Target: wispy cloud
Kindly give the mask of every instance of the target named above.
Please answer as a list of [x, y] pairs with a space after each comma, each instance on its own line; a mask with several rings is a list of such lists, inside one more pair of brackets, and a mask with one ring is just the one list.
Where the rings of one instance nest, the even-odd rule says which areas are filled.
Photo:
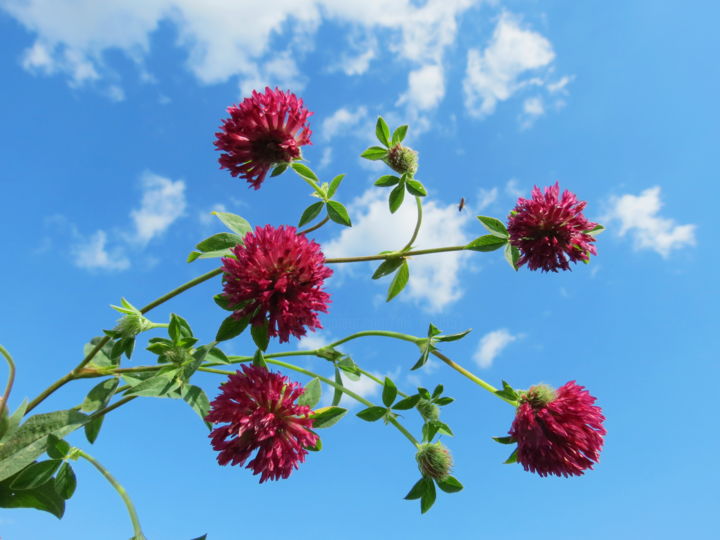
[[130, 261], [125, 255], [122, 247], [118, 246], [108, 250], [107, 245], [107, 234], [104, 230], [99, 230], [88, 237], [79, 236], [73, 244], [70, 249], [74, 264], [80, 268], [90, 270], [100, 270], [119, 271], [124, 270], [130, 267]]
[[[324, 245], [323, 250], [327, 257], [340, 257], [365, 255], [369, 244], [380, 249], [398, 249], [408, 241], [412, 233], [416, 218], [414, 205], [407, 202], [394, 214], [390, 214], [387, 205], [387, 194], [372, 188], [350, 204], [349, 209], [353, 222], [353, 228], [343, 230], [341, 234]], [[429, 312], [439, 312], [460, 298], [462, 292], [459, 275], [468, 254], [460, 252], [415, 257], [410, 262], [410, 277], [408, 288], [397, 298], [414, 301]], [[430, 201], [424, 205], [423, 224], [415, 245], [419, 249], [467, 243], [470, 239], [463, 228], [471, 221], [469, 214], [458, 212], [456, 203], [446, 206]], [[388, 286], [383, 279], [382, 286]], [[340, 272], [344, 271], [344, 264]]]
[[366, 107], [361, 106], [354, 109], [345, 107], [339, 109], [323, 120], [321, 130], [321, 135], [324, 140], [329, 141], [339, 134], [347, 133], [368, 120], [368, 112]]
[[[551, 43], [539, 33], [522, 27], [516, 17], [506, 12], [502, 14], [496, 26], [490, 42], [484, 50], [472, 49], [468, 50], [466, 72], [463, 84], [466, 108], [471, 115], [482, 118], [494, 113], [497, 103], [508, 99], [521, 89], [528, 86], [542, 87], [548, 84], [545, 79], [541, 70], [550, 66], [555, 57]], [[531, 103], [530, 108], [536, 112], [538, 108]]]
[[410, 72], [408, 78], [408, 89], [406, 93], [402, 94], [398, 101], [398, 105], [407, 104], [410, 109], [415, 112], [433, 109], [438, 106], [445, 93], [444, 75], [442, 66], [435, 64], [429, 64]]
[[481, 339], [475, 352], [473, 358], [481, 368], [487, 368], [491, 367], [496, 357], [511, 343], [517, 340], [519, 336], [511, 334], [507, 329], [499, 329], [485, 334]]
[[181, 180], [173, 181], [168, 178], [146, 171], [141, 178], [142, 200], [139, 208], [131, 211], [130, 215], [135, 229], [133, 240], [144, 246], [154, 238], [161, 235], [179, 218], [183, 215], [186, 207], [185, 191], [185, 183]]
[[619, 236], [629, 235], [633, 240], [635, 249], [649, 249], [655, 251], [663, 257], [668, 257], [672, 251], [687, 246], [692, 246], [696, 244], [695, 231], [697, 225], [691, 224], [679, 225], [673, 219], [662, 217], [658, 214], [662, 206], [660, 186], [654, 186], [643, 191], [638, 195], [626, 194], [609, 199], [610, 209], [601, 221], [618, 221], [620, 225]]

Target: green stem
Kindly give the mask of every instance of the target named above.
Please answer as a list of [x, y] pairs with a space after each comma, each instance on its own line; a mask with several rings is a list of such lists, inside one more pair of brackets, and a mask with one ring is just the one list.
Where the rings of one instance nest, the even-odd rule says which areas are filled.
[[404, 251], [410, 249], [412, 245], [415, 241], [419, 233], [423, 218], [422, 203], [421, 197], [415, 196], [417, 208], [417, 219], [415, 228], [411, 238], [404, 248], [400, 251]]
[[3, 413], [5, 409], [11, 393], [15, 378], [16, 369], [14, 361], [8, 351], [0, 344], [0, 353], [7, 360], [9, 372], [8, 379], [4, 393], [0, 401], [0, 419], [3, 419]]
[[[326, 263], [330, 264], [339, 263], [345, 263], [371, 261], [384, 260], [394, 256], [398, 256], [400, 252], [394, 252], [377, 255], [353, 257], [335, 258], [326, 259]], [[450, 247], [428, 249], [411, 251], [400, 254], [404, 257], [409, 257], [417, 255], [422, 255], [465, 250], [467, 246], [448, 246]]]
[[296, 234], [300, 235], [305, 235], [320, 228], [324, 225], [330, 220], [329, 216], [326, 216], [324, 219], [317, 224], [313, 226], [301, 231]]
[[[371, 373], [364, 370], [358, 367], [358, 371], [363, 375], [372, 380], [382, 387], [384, 387], [384, 381], [380, 379]], [[399, 395], [404, 398], [409, 396], [398, 389], [398, 395]]]
[[106, 407], [97, 411], [91, 415], [91, 420], [103, 416], [125, 404], [133, 400], [139, 396], [128, 396], [119, 400], [113, 404]]
[[[311, 377], [317, 378], [332, 387], [335, 388], [368, 407], [376, 406], [373, 403], [348, 389], [323, 376], [295, 365], [280, 361], [271, 359], [266, 356], [265, 361], [269, 364], [271, 364], [286, 368]], [[399, 423], [396, 419], [391, 417], [388, 421], [393, 424], [416, 448], [420, 445], [412, 434]], [[201, 367], [197, 370], [206, 372], [224, 375], [234, 375], [234, 372]]]
[[446, 356], [435, 349], [432, 354], [457, 371], [484, 389], [508, 403], [516, 407], [519, 406], [517, 402], [497, 394], [498, 389], [481, 379]]
[[146, 540], [141, 528], [135, 507], [123, 486], [112, 476], [108, 470], [92, 457], [80, 449], [75, 448], [75, 454], [85, 459], [91, 463], [109, 482], [118, 493], [123, 500], [127, 508], [134, 530], [134, 538], [131, 540]]
[[411, 342], [417, 344], [421, 342], [425, 338], [420, 338], [406, 334], [390, 331], [371, 330], [367, 331], [363, 331], [352, 334], [346, 337], [331, 343], [327, 347], [336, 347], [344, 343], [358, 338], [371, 336], [388, 337]]

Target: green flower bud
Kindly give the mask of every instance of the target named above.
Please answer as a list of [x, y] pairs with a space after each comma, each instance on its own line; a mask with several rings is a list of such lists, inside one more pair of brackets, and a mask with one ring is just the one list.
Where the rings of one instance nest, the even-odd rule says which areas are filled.
[[556, 391], [550, 386], [543, 383], [531, 387], [520, 397], [520, 401], [529, 403], [533, 408], [537, 409], [543, 407], [556, 398]]
[[418, 153], [410, 148], [397, 144], [389, 150], [386, 162], [393, 170], [401, 174], [407, 173], [412, 176], [416, 172], [418, 165]]
[[423, 419], [427, 421], [431, 421], [438, 420], [440, 414], [439, 407], [434, 404], [429, 400], [422, 397], [418, 402], [416, 406], [417, 410], [421, 415]]
[[449, 475], [453, 464], [451, 455], [447, 449], [439, 442], [435, 443], [429, 443], [421, 445], [416, 455], [416, 460], [420, 471], [422, 475], [437, 480], [441, 480]]
[[131, 338], [153, 327], [153, 323], [142, 315], [140, 312], [132, 312], [127, 314], [118, 321], [114, 329], [115, 332], [119, 333], [122, 338]]

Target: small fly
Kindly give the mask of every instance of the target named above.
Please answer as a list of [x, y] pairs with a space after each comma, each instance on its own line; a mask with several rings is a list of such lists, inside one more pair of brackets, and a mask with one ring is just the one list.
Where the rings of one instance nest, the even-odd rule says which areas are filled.
[[464, 209], [465, 205], [465, 201], [464, 197], [461, 197], [458, 207], [458, 211], [462, 211]]

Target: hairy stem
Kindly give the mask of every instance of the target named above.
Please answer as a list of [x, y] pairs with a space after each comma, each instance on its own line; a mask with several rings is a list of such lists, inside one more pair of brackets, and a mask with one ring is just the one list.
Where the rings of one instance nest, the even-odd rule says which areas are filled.
[[132, 540], [146, 540], [141, 528], [136, 510], [128, 494], [121, 484], [111, 475], [109, 471], [90, 455], [75, 447], [75, 454], [85, 459], [91, 463], [108, 481], [118, 493], [123, 500], [127, 508], [132, 524], [134, 532], [134, 536]]
[[300, 235], [306, 235], [306, 234], [314, 231], [320, 228], [324, 225], [330, 220], [329, 216], [326, 216], [325, 218], [315, 225], [304, 230], [298, 232], [297, 234]]
[[496, 393], [498, 389], [475, 375], [452, 360], [443, 354], [436, 350], [431, 353], [446, 364], [476, 384], [509, 404], [517, 407], [518, 403], [515, 401], [504, 397]]
[[409, 250], [415, 241], [419, 233], [422, 222], [423, 217], [422, 204], [422, 200], [420, 196], [415, 196], [416, 203], [417, 207], [417, 219], [415, 228], [413, 233], [409, 241], [406, 245], [401, 251]]
[[0, 418], [1, 420], [11, 393], [15, 378], [16, 369], [14, 361], [8, 351], [0, 344], [0, 353], [7, 360], [9, 370], [8, 379], [4, 393], [0, 401]]

